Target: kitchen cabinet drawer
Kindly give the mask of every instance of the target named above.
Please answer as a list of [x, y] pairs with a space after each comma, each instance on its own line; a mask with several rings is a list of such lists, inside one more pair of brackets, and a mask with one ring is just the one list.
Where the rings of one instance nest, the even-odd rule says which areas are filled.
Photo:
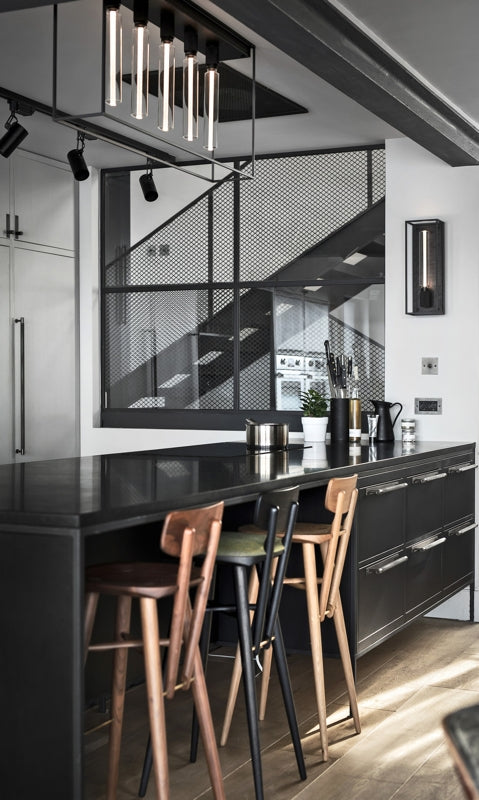
[[415, 540], [425, 535], [433, 533], [436, 529], [441, 529], [443, 522], [444, 490], [448, 472], [444, 469], [438, 469], [410, 476], [408, 479], [406, 529], [406, 540]]
[[359, 602], [358, 635], [358, 654], [364, 653], [397, 630], [401, 627], [404, 621], [404, 590], [408, 557], [402, 549], [386, 558], [381, 559], [361, 568], [359, 572], [358, 598]]
[[408, 559], [407, 566], [407, 581], [405, 593], [406, 611], [408, 616], [413, 617], [427, 609], [434, 601], [435, 595], [439, 596], [442, 589], [442, 560], [447, 537], [441, 533], [437, 534], [418, 541], [407, 548]]
[[406, 492], [408, 485], [405, 480], [395, 480], [388, 483], [384, 483], [362, 488], [359, 493], [359, 498], [357, 514], [358, 548], [359, 563], [394, 548], [400, 547], [404, 544], [405, 528]]
[[444, 514], [444, 525], [448, 526], [457, 521], [463, 519], [469, 515], [472, 508], [474, 508], [475, 484], [477, 464], [464, 462], [456, 465], [452, 465], [447, 468], [447, 479], [445, 483]]
[[474, 568], [474, 553], [475, 531], [478, 525], [471, 520], [448, 531], [444, 549], [443, 572], [443, 585], [445, 589], [452, 589], [457, 584], [458, 588], [463, 584], [469, 581], [473, 578]]

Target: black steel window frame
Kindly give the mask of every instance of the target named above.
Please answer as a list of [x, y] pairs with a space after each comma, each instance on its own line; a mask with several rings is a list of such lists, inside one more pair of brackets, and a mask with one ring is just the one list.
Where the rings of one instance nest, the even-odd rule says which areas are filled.
[[[267, 288], [304, 287], [305, 281], [240, 281], [240, 226], [239, 205], [241, 201], [241, 181], [234, 182], [234, 256], [233, 281], [184, 284], [163, 284], [144, 286], [133, 286], [131, 291], [204, 290], [211, 292], [217, 289], [234, 289], [234, 410], [143, 408], [108, 408], [105, 368], [105, 317], [103, 300], [106, 293], [125, 293], [125, 289], [105, 286], [106, 252], [105, 227], [105, 182], [109, 174], [127, 172], [132, 173], [144, 171], [142, 167], [102, 169], [101, 182], [101, 269], [100, 273], [101, 301], [101, 427], [130, 428], [213, 430], [243, 430], [246, 417], [253, 417], [260, 422], [288, 422], [291, 431], [301, 431], [301, 412], [239, 408], [239, 383], [240, 361], [239, 335], [240, 327], [240, 291], [244, 288]], [[256, 161], [335, 153], [358, 152], [367, 152], [367, 179], [368, 207], [373, 204], [373, 180], [372, 153], [385, 147], [381, 144], [297, 152], [256, 155]], [[324, 280], [322, 284], [336, 286], [384, 284], [384, 279], [333, 281]], [[223, 159], [230, 162], [234, 160], [236, 169], [249, 160], [242, 157], [235, 159]], [[209, 236], [208, 259], [210, 276], [212, 271], [211, 235]], [[213, 211], [211, 203], [208, 210], [208, 223], [210, 232], [213, 219]]]

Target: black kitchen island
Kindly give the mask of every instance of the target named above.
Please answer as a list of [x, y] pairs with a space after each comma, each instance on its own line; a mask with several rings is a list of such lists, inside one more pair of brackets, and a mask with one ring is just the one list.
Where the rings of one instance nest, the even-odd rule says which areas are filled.
[[[300, 484], [300, 520], [321, 519], [325, 485], [331, 477], [358, 472], [359, 502], [344, 579], [343, 600], [353, 658], [359, 656], [463, 588], [474, 586], [474, 531], [475, 443], [417, 443], [414, 450], [403, 453], [401, 441], [350, 450], [348, 446], [299, 447], [273, 453], [248, 454], [244, 443], [234, 442], [183, 448], [86, 457], [0, 466], [1, 675], [0, 756], [3, 796], [8, 800], [47, 797], [51, 800], [82, 799], [84, 682], [82, 642], [83, 616], [83, 572], [86, 563], [111, 559], [155, 557], [161, 521], [169, 510], [225, 500], [225, 523], [230, 527], [250, 517], [253, 502], [260, 491], [277, 486]], [[292, 600], [286, 591], [281, 612], [286, 642], [291, 649], [305, 648], [300, 625], [288, 625]]]

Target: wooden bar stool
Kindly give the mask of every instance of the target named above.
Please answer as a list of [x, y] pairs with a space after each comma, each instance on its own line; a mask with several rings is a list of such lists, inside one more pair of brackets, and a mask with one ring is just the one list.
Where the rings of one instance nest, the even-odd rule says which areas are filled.
[[[313, 667], [323, 761], [328, 760], [328, 745], [324, 675], [321, 633], [321, 624], [326, 617], [333, 618], [350, 704], [350, 714], [353, 718], [356, 732], [361, 730], [354, 677], [350, 655], [339, 588], [357, 501], [357, 475], [345, 478], [333, 478], [328, 483], [324, 507], [335, 515], [331, 524], [296, 523], [291, 542], [301, 544], [303, 553], [304, 575], [299, 577], [286, 577], [283, 582], [306, 592]], [[225, 745], [227, 740], [238, 689], [237, 676], [241, 669], [241, 663], [237, 657], [229, 692], [220, 744]], [[271, 665], [271, 655], [266, 651], [263, 669], [259, 718], [264, 719]], [[315, 544], [320, 546], [323, 563], [323, 575], [318, 577], [315, 549]], [[243, 526], [241, 530], [247, 532], [257, 532], [257, 526]], [[318, 597], [318, 584], [321, 588]]]
[[[214, 797], [218, 800], [225, 800], [224, 787], [199, 646], [200, 638], [221, 529], [221, 523], [224, 503], [220, 502], [208, 507], [172, 512], [166, 517], [161, 534], [160, 547], [163, 552], [180, 560], [172, 563], [113, 563], [89, 567], [86, 572], [85, 659], [89, 651], [114, 649], [112, 701], [112, 714], [109, 745], [108, 800], [116, 799], [119, 774], [120, 748], [126, 680], [128, 648], [143, 646], [144, 654], [149, 717], [157, 800], [169, 799], [169, 787], [164, 698], [172, 699], [177, 691], [191, 689], [201, 731]], [[101, 593], [118, 597], [115, 640], [102, 644], [90, 645], [97, 603]], [[174, 598], [169, 637], [160, 639], [157, 601], [167, 597]], [[138, 598], [140, 603], [142, 639], [134, 641], [129, 639], [132, 598]], [[168, 648], [163, 680], [160, 659], [160, 646]], [[192, 566], [192, 558], [205, 555], [200, 569]], [[194, 600], [190, 601], [190, 591], [194, 592]]]

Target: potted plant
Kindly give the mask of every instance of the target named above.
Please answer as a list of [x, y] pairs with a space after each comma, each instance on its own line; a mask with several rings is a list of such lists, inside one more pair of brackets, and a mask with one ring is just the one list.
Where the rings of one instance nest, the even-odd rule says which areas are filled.
[[320, 392], [312, 388], [300, 394], [300, 407], [303, 414], [301, 419], [303, 428], [305, 441], [310, 442], [324, 442], [326, 437], [326, 430], [328, 422], [328, 403], [326, 399]]

